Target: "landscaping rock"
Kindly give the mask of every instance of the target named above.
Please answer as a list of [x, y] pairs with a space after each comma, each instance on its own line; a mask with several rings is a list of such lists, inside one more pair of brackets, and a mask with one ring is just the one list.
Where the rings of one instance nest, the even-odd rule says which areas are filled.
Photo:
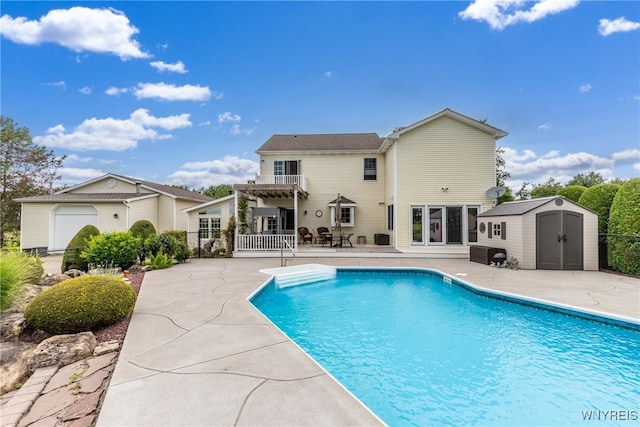
[[70, 276], [68, 277], [73, 278], [81, 276], [88, 274], [87, 273], [81, 270], [77, 269], [71, 269], [66, 271], [65, 270], [64, 275]]
[[23, 313], [3, 313], [0, 316], [0, 336], [3, 342], [12, 342], [19, 341], [19, 339], [24, 330], [27, 326]]
[[71, 278], [71, 277], [65, 274], [50, 274], [46, 276], [45, 277], [42, 282], [44, 286], [48, 286], [46, 287], [52, 286], [65, 280], [67, 280]]
[[77, 334], [56, 335], [41, 342], [34, 351], [29, 365], [30, 373], [41, 367], [56, 366], [61, 367], [85, 358], [92, 355], [94, 350], [97, 345], [97, 340], [92, 332], [84, 332]]
[[0, 395], [15, 389], [16, 385], [24, 380], [29, 373], [28, 361], [35, 348], [35, 344], [19, 342], [0, 342]]

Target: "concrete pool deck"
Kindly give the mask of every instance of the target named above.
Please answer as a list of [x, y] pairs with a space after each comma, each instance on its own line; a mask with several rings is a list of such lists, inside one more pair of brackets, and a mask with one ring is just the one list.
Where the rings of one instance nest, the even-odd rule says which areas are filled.
[[[154, 425], [190, 426], [227, 425], [274, 426], [295, 425], [332, 426], [381, 425], [382, 422], [267, 320], [246, 299], [270, 277], [258, 270], [279, 267], [279, 258], [230, 258], [226, 259], [195, 259], [168, 269], [148, 272], [145, 277], [122, 349], [97, 422], [97, 426], [131, 426]], [[600, 272], [523, 270], [498, 269], [461, 259], [439, 259], [399, 256], [395, 257], [365, 257], [295, 258], [289, 265], [313, 263], [336, 266], [415, 267], [436, 269], [477, 286], [640, 320], [640, 279]]]

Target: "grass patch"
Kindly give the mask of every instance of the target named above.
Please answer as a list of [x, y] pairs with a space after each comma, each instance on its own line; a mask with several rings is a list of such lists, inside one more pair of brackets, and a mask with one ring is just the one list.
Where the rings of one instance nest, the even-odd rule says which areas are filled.
[[25, 284], [38, 284], [44, 274], [42, 263], [38, 256], [31, 256], [26, 254], [13, 251], [0, 251], [0, 311], [4, 311], [12, 307], [16, 298], [21, 295]]

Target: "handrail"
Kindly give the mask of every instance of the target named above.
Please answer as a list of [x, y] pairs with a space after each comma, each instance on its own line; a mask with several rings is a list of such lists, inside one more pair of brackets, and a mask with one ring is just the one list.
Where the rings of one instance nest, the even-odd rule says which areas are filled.
[[281, 265], [282, 266], [286, 267], [286, 259], [284, 259], [284, 245], [288, 246], [288, 247], [291, 252], [293, 256], [294, 259], [295, 257], [295, 252], [287, 240], [283, 238], [284, 239], [281, 239], [280, 253]]

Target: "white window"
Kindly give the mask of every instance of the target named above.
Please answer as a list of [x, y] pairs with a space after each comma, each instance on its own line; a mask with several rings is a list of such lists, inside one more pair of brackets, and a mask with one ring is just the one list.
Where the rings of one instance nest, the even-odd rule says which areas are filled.
[[[355, 225], [355, 206], [341, 206], [341, 215], [340, 222], [342, 226], [351, 227]], [[336, 216], [335, 206], [330, 206], [331, 226], [336, 228], [337, 224], [335, 220]]]
[[199, 230], [201, 239], [214, 239], [220, 236], [221, 228], [221, 218], [199, 218]]

